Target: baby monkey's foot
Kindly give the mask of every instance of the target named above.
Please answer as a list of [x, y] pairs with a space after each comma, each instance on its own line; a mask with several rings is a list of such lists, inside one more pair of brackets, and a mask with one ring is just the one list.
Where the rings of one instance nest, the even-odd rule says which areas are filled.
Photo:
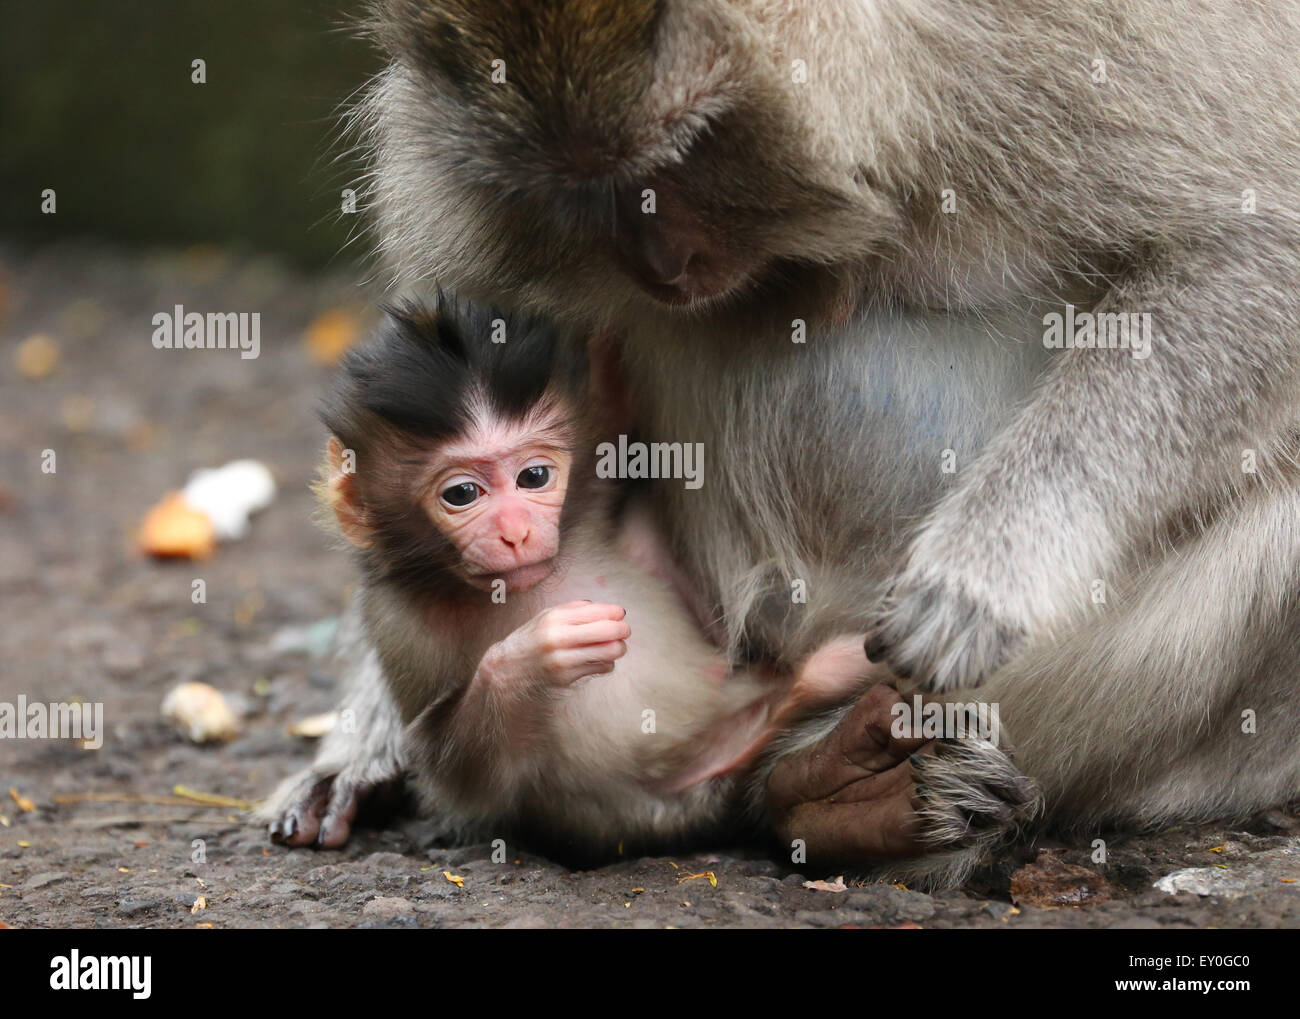
[[348, 777], [347, 772], [330, 776], [307, 772], [294, 781], [285, 792], [277, 794], [277, 806], [268, 828], [273, 842], [292, 847], [314, 846], [328, 849], [339, 848], [347, 842], [359, 813], [363, 808], [369, 813], [391, 807], [401, 798], [402, 782], [400, 778], [377, 782], [366, 782]]
[[816, 744], [783, 757], [769, 776], [766, 808], [778, 836], [786, 845], [800, 839], [809, 861], [828, 863], [850, 862], [864, 865], [917, 855], [926, 851], [914, 778], [908, 759], [933, 747], [933, 741], [920, 738], [895, 738], [891, 733], [891, 707], [902, 699], [895, 688], [882, 684], [871, 687], [828, 735]]
[[784, 757], [770, 775], [767, 790], [769, 816], [783, 841], [803, 840], [807, 860], [827, 864], [859, 865], [863, 870], [883, 864], [887, 872], [937, 887], [960, 882], [997, 847], [1016, 834], [1036, 813], [1039, 803], [1034, 783], [1015, 769], [1008, 754], [987, 738], [976, 736], [934, 739], [895, 736], [891, 730], [895, 705], [903, 699], [894, 688], [881, 684], [868, 690], [831, 733], [817, 744]]

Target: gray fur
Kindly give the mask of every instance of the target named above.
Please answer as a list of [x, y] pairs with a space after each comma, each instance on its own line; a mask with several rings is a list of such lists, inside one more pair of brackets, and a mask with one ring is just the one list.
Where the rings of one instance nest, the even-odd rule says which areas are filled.
[[[663, 3], [643, 88], [618, 88], [607, 106], [566, 86], [566, 66], [532, 65], [505, 29], [454, 0], [380, 3], [393, 61], [358, 114], [374, 164], [372, 199], [380, 248], [400, 285], [428, 283], [619, 332], [648, 434], [672, 441], [706, 441], [713, 472], [699, 492], [661, 491], [660, 510], [687, 571], [709, 597], [729, 637], [793, 660], [826, 632], [869, 625], [890, 665], [929, 688], [998, 703], [1024, 769], [1042, 787], [1049, 822], [1077, 830], [1249, 813], [1300, 794], [1300, 542], [1294, 461], [1300, 324], [1300, 138], [1291, 115], [1300, 105], [1300, 7], [1295, 2], [1179, 4], [1150, 0], [854, 0], [790, 5], [753, 0]], [[607, 225], [585, 226], [565, 197], [671, 169], [716, 129], [740, 124], [763, 142], [731, 175], [713, 175], [735, 214], [714, 227], [719, 252], [744, 251], [762, 271], [800, 270], [779, 300], [758, 285], [676, 312], [653, 303], [609, 263]], [[1040, 309], [1026, 314], [1021, 302], [1069, 297], [1085, 308], [1152, 315], [1154, 351], [1141, 362], [1120, 351], [1070, 350], [1042, 358]], [[494, 92], [458, 93], [435, 60], [399, 43], [445, 15], [467, 39], [482, 30], [516, 79]], [[970, 781], [936, 784], [925, 815], [940, 842], [992, 758], [973, 750], [948, 758]], [[819, 327], [804, 346], [788, 343], [792, 317], [818, 321], [846, 290], [860, 310], [846, 325]], [[578, 151], [580, 158], [502, 160], [500, 148], [477, 144], [507, 122], [533, 153]], [[996, 841], [926, 862], [929, 881], [960, 880]], [[606, 19], [617, 6], [593, 2], [554, 18], [550, 43], [580, 37], [579, 10]], [[552, 111], [544, 138], [512, 118], [522, 95]], [[625, 163], [597, 181], [602, 131]], [[634, 60], [614, 61], [593, 34], [592, 66], [642, 67]], [[791, 579], [809, 581], [810, 603], [790, 606]], [[957, 451], [957, 474], [939, 473], [941, 450]], [[1242, 473], [1243, 449], [1259, 451], [1259, 474]], [[956, 193], [957, 213], [938, 211], [944, 188]], [[808, 82], [791, 81], [791, 60], [807, 62]], [[1255, 711], [1257, 733], [1242, 733], [1242, 710]], [[1257, 194], [1257, 212], [1241, 211], [1246, 189]], [[1093, 581], [1105, 581], [1106, 603], [1092, 601]]]

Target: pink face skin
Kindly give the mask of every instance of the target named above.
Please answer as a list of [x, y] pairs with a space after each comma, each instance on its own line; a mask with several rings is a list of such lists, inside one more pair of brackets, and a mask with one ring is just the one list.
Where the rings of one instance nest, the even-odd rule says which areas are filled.
[[559, 546], [559, 523], [572, 461], [561, 415], [544, 411], [523, 422], [477, 416], [467, 433], [439, 447], [433, 455], [427, 480], [422, 486], [421, 503], [433, 524], [456, 545], [463, 557], [463, 578], [474, 587], [490, 591], [494, 580], [504, 580], [507, 592], [525, 592], [552, 573]]

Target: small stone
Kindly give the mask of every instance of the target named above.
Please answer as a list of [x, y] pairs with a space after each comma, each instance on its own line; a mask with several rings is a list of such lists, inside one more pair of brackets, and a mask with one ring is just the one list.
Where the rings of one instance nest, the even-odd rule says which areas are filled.
[[71, 878], [70, 874], [63, 872], [42, 872], [31, 876], [24, 882], [22, 887], [26, 891], [38, 889]]
[[207, 684], [199, 682], [187, 682], [174, 687], [163, 700], [161, 713], [193, 742], [200, 743], [231, 740], [240, 730], [238, 718], [221, 692]]
[[411, 928], [419, 928], [419, 923], [413, 914], [402, 914], [394, 916], [373, 917], [356, 925], [357, 929]]
[[162, 901], [158, 899], [146, 898], [128, 898], [118, 901], [118, 913], [125, 917], [133, 917], [157, 911], [164, 907]]
[[414, 904], [405, 898], [393, 896], [377, 896], [366, 903], [362, 910], [363, 915], [371, 917], [393, 917], [414, 912]]
[[860, 889], [852, 888], [845, 894], [844, 907], [865, 912], [882, 924], [888, 924], [906, 921], [921, 921], [935, 914], [935, 905], [931, 897], [922, 893], [896, 888], [890, 885], [876, 884], [866, 886]]
[[411, 868], [411, 861], [400, 854], [392, 852], [376, 852], [369, 855], [363, 862], [363, 866], [370, 869], [381, 870], [394, 870], [405, 872]]
[[416, 897], [423, 898], [450, 899], [455, 898], [459, 891], [457, 886], [440, 878], [438, 882], [425, 882], [417, 886], [412, 892]]

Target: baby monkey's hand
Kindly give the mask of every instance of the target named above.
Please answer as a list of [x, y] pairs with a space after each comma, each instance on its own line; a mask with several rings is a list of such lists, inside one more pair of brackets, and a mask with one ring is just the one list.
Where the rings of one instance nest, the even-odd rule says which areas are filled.
[[567, 686], [584, 677], [612, 672], [616, 661], [626, 653], [630, 628], [625, 620], [626, 610], [620, 606], [586, 601], [576, 601], [547, 609], [492, 648], [485, 657], [484, 664], [495, 677], [508, 680], [513, 676], [525, 676], [544, 683]]

